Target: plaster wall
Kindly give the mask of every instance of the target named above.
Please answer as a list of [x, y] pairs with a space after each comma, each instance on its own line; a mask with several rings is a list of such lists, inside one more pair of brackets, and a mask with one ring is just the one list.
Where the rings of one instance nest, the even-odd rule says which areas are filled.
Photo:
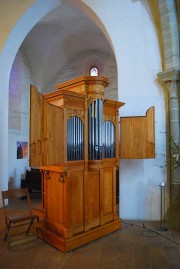
[[[148, 14], [148, 6], [144, 7], [141, 1], [137, 2], [133, 12], [130, 9], [130, 2], [128, 1], [126, 6], [131, 14], [131, 20], [127, 20], [125, 16], [121, 12], [120, 16], [124, 17], [126, 27], [126, 31], [120, 28], [120, 39], [124, 40], [119, 46], [120, 50], [129, 53], [121, 53], [121, 63], [118, 70], [118, 74], [123, 78], [121, 80], [119, 76], [119, 92], [120, 100], [126, 103], [121, 112], [121, 116], [136, 115], [140, 116], [145, 115], [146, 110], [151, 106], [155, 106], [155, 131], [156, 153], [156, 158], [147, 160], [121, 160], [120, 179], [120, 213], [122, 218], [133, 219], [151, 219], [156, 220], [160, 218], [160, 189], [159, 184], [163, 181], [167, 182], [166, 167], [164, 166], [166, 161], [165, 157], [166, 153], [166, 128], [165, 95], [156, 78], [156, 74], [161, 70], [161, 62], [156, 33], [155, 28]], [[169, 194], [167, 191], [167, 198]]]
[[69, 62], [61, 69], [57, 73], [53, 79], [47, 84], [43, 90], [43, 92], [49, 92], [54, 90], [54, 86], [57, 84], [67, 81], [80, 76], [89, 76], [89, 71], [92, 66], [97, 66], [99, 71], [99, 75], [102, 76], [108, 77], [110, 84], [105, 90], [105, 98], [114, 100], [118, 100], [118, 96], [117, 75], [117, 67], [116, 63], [115, 58], [111, 55], [106, 54], [100, 51], [86, 51], [79, 54], [72, 58], [70, 62]]
[[[155, 122], [156, 144], [156, 158], [147, 160], [121, 160], [120, 165], [120, 216], [124, 219], [151, 219], [155, 220], [160, 218], [160, 189], [159, 184], [163, 181], [167, 182], [166, 167], [164, 166], [166, 161], [166, 124], [165, 97], [164, 93], [157, 81], [157, 74], [161, 69], [161, 62], [157, 36], [155, 27], [149, 15], [150, 11], [146, 1], [115, 1], [115, 6], [108, 11], [108, 1], [99, 1], [92, 5], [94, 10], [105, 26], [107, 31], [110, 35], [114, 48], [118, 69], [118, 90], [119, 100], [127, 104], [120, 110], [121, 116], [143, 116], [149, 107], [155, 106]], [[92, 1], [84, 1], [87, 3], [92, 4]], [[169, 196], [169, 191], [167, 191], [167, 201]]]
[[22, 159], [17, 159], [17, 141], [22, 142], [29, 142], [29, 91], [31, 80], [31, 76], [28, 67], [24, 58], [20, 51], [19, 51], [17, 55], [13, 64], [10, 76], [9, 93], [9, 121], [8, 144], [8, 180], [9, 188], [20, 188], [21, 179], [24, 178], [26, 169], [28, 169], [29, 163], [29, 155]]

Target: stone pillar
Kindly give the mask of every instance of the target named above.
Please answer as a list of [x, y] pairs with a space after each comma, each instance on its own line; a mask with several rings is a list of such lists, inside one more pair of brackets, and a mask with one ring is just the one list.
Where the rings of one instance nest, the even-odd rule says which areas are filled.
[[[169, 127], [169, 137], [171, 136], [175, 143], [180, 147], [180, 70], [171, 69], [171, 70], [166, 71], [159, 73], [158, 74], [159, 79], [164, 83], [166, 84], [168, 91], [169, 113], [169, 120], [170, 118]], [[171, 168], [170, 171], [170, 193], [171, 191], [170, 204], [172, 209], [176, 209], [180, 210], [180, 168], [174, 168], [176, 169]]]

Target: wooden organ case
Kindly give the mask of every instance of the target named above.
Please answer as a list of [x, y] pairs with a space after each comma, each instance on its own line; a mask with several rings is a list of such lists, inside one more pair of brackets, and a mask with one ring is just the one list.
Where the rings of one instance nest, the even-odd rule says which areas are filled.
[[34, 167], [39, 167], [42, 173], [44, 218], [36, 226], [37, 236], [64, 252], [68, 251], [101, 237], [114, 231], [121, 227], [121, 222], [118, 216], [116, 206], [116, 174], [119, 164], [119, 133], [118, 129], [119, 115], [118, 110], [125, 103], [104, 99], [104, 90], [109, 84], [108, 79], [104, 77], [91, 77], [84, 76], [56, 85], [56, 91], [42, 95], [31, 85], [30, 142], [30, 166]]

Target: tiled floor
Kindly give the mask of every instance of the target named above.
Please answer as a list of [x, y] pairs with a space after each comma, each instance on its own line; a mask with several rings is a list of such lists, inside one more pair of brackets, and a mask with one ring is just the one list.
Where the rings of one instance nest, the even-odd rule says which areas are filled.
[[14, 247], [10, 251], [6, 242], [3, 241], [4, 233], [3, 213], [1, 208], [0, 211], [0, 269], [84, 269], [163, 269], [180, 269], [180, 231], [170, 230], [160, 233], [150, 231], [146, 229], [156, 230], [158, 223], [145, 223], [145, 229], [142, 222], [136, 222], [132, 225], [124, 223], [123, 224], [121, 229], [113, 233], [68, 253], [63, 253], [46, 243], [38, 239], [28, 243]]

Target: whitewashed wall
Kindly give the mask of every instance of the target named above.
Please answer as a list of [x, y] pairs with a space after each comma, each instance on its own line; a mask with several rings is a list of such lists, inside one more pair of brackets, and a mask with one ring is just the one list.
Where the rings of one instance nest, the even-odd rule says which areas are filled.
[[26, 169], [28, 169], [29, 161], [29, 153], [27, 158], [17, 159], [17, 141], [24, 142], [29, 142], [29, 96], [30, 82], [31, 82], [29, 70], [25, 60], [23, 56], [19, 50], [17, 55], [13, 64], [10, 76], [9, 93], [9, 124], [8, 147], [8, 168], [9, 188], [17, 187], [16, 188], [20, 187], [21, 179], [24, 178]]
[[[124, 2], [124, 12], [120, 11], [124, 27], [120, 27], [119, 35], [119, 39], [124, 41], [119, 44], [120, 51], [126, 51], [126, 53], [120, 53], [118, 74], [119, 76], [119, 98], [127, 104], [121, 110], [121, 116], [141, 116], [145, 115], [147, 109], [152, 106], [155, 106], [155, 124], [156, 158], [147, 160], [122, 160], [120, 172], [120, 213], [122, 218], [131, 219], [159, 219], [160, 215], [160, 189], [159, 185], [162, 181], [166, 181], [166, 172], [165, 168], [161, 168], [165, 163], [164, 153], [166, 156], [166, 136], [165, 103], [164, 94], [161, 88], [156, 81], [156, 75], [161, 69], [159, 52], [155, 28], [146, 9], [148, 7], [143, 7], [141, 1], [135, 1], [133, 11], [131, 1]], [[130, 15], [131, 21], [127, 19], [126, 13]]]
[[157, 73], [161, 71], [161, 65], [160, 56], [155, 28], [151, 18], [147, 3], [147, 1], [114, 1], [109, 12], [109, 1], [104, 1], [98, 0], [95, 4], [88, 0], [84, 2], [93, 5], [93, 9], [102, 21], [109, 35], [114, 48], [118, 69], [118, 84], [119, 100], [127, 104], [120, 110], [121, 116], [143, 116], [149, 107], [155, 106], [155, 121], [156, 143], [156, 158], [147, 160], [121, 160], [120, 165], [120, 217], [124, 219], [150, 219], [155, 220], [160, 218], [160, 190], [159, 183], [166, 180], [166, 169], [159, 167], [165, 164], [165, 159], [163, 155], [166, 154], [166, 136], [165, 103], [164, 94], [161, 88], [156, 81]]

